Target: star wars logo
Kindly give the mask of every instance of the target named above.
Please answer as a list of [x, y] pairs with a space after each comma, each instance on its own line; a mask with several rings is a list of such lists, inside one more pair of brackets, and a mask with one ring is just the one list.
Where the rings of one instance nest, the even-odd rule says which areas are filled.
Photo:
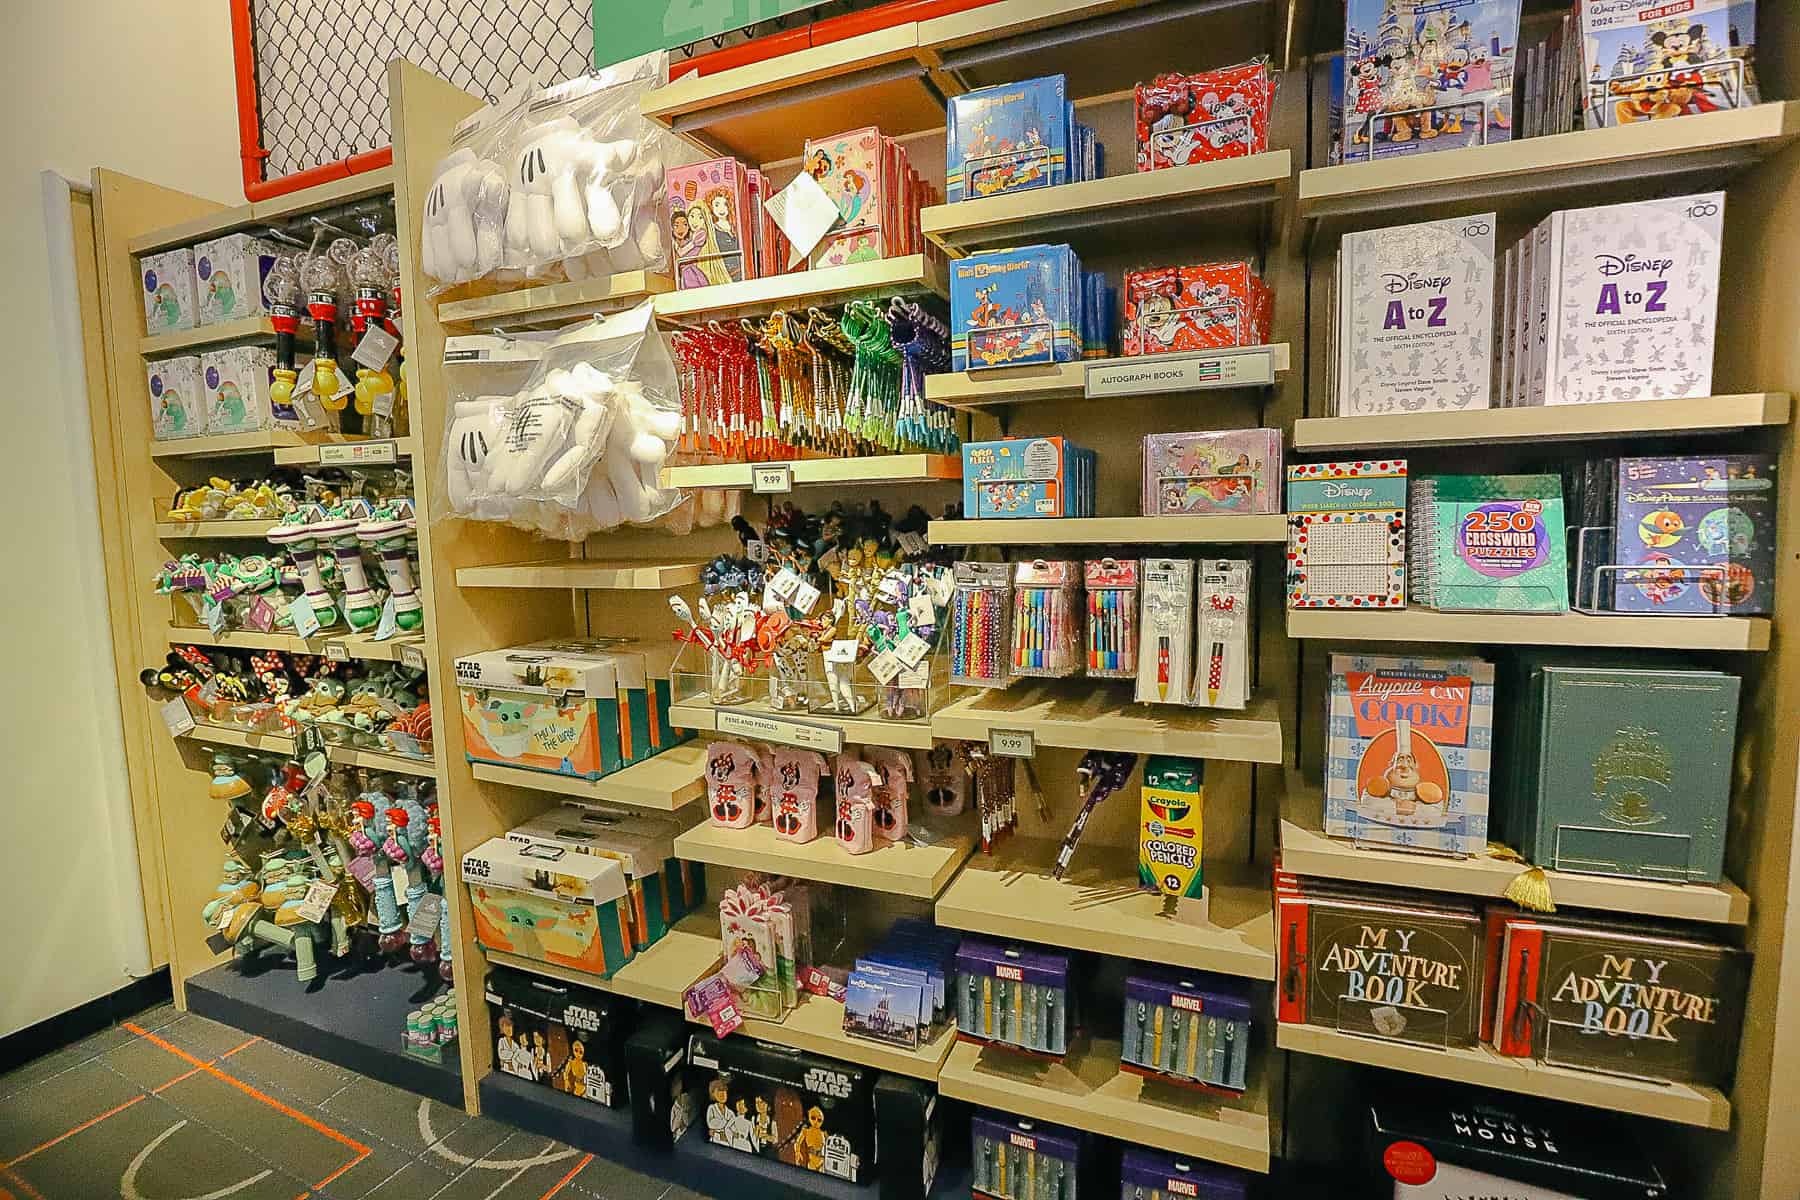
[[594, 1032], [600, 1028], [600, 1017], [598, 1013], [584, 1006], [570, 1005], [563, 1010], [563, 1024], [569, 1028], [586, 1032]]
[[852, 1082], [847, 1076], [841, 1073], [820, 1068], [810, 1068], [805, 1075], [802, 1082], [803, 1089], [822, 1095], [840, 1099], [849, 1097], [852, 1089]]

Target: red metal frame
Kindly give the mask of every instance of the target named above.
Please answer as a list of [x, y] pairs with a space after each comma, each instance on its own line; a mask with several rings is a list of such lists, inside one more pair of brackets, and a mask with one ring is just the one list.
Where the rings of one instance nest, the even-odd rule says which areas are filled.
[[[251, 0], [229, 0], [234, 57], [240, 150], [245, 197], [251, 201], [267, 199], [389, 165], [392, 161], [392, 146], [327, 163], [272, 180], [262, 179], [262, 166], [269, 153], [262, 146], [257, 103]], [[903, 24], [975, 9], [997, 0], [898, 0], [872, 9], [831, 18], [720, 50], [672, 67], [672, 77], [690, 74], [708, 75], [735, 67], [767, 60], [802, 49], [824, 45]]]

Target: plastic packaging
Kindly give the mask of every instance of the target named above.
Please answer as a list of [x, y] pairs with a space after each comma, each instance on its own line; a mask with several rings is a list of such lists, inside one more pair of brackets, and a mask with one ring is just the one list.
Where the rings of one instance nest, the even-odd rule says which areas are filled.
[[1138, 561], [1107, 558], [1085, 562], [1087, 625], [1085, 669], [1088, 676], [1107, 678], [1134, 678], [1137, 672], [1137, 585]]
[[1007, 650], [1010, 646], [1011, 570], [1010, 564], [959, 562], [954, 565], [955, 590], [952, 597], [951, 682], [962, 686], [1005, 687], [1013, 681]]
[[466, 118], [452, 132], [451, 151], [438, 165], [426, 197], [421, 225], [421, 264], [425, 274], [437, 283], [429, 294], [491, 275], [503, 266], [503, 234], [508, 220], [511, 191], [506, 165], [512, 135], [522, 110], [522, 95], [515, 91]]
[[1019, 675], [1062, 677], [1079, 673], [1083, 632], [1079, 596], [1082, 574], [1081, 564], [1075, 562], [1036, 560], [1015, 565], [1012, 631], [1012, 673]]

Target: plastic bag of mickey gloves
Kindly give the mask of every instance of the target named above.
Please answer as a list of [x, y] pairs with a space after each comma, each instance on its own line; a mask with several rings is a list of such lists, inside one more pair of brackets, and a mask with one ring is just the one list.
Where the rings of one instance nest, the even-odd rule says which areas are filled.
[[453, 286], [496, 275], [503, 269], [504, 237], [512, 193], [509, 181], [510, 156], [518, 126], [524, 118], [525, 93], [517, 91], [467, 117], [453, 130], [450, 153], [438, 163], [423, 206], [420, 242], [422, 272], [436, 283], [429, 294], [436, 295]]
[[667, 256], [660, 205], [665, 154], [671, 135], [639, 114], [640, 97], [666, 78], [667, 54], [659, 52], [537, 91], [527, 98], [512, 148], [510, 182], [513, 196], [507, 210], [501, 260], [508, 269], [522, 267], [530, 278], [564, 276], [573, 280], [662, 266]]
[[[683, 499], [679, 491], [661, 489], [658, 479], [679, 434], [680, 414], [673, 363], [655, 326], [649, 301], [630, 311], [583, 323], [561, 333], [547, 346], [525, 385], [501, 407], [505, 421], [479, 472], [461, 491], [468, 515], [504, 520], [555, 537], [573, 540], [626, 523], [648, 524], [673, 511]], [[484, 436], [492, 430], [493, 412], [475, 407], [465, 419], [453, 416], [452, 429]], [[455, 453], [459, 443], [453, 439], [445, 451]]]

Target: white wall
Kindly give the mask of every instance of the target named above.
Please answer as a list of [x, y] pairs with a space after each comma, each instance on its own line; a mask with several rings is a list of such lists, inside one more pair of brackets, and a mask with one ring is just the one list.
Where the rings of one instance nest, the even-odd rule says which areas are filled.
[[0, 324], [4, 332], [4, 462], [6, 585], [0, 595], [0, 915], [0, 1036], [126, 985], [143, 936], [137, 888], [119, 865], [133, 866], [129, 812], [116, 703], [142, 703], [137, 693], [116, 698], [85, 413], [70, 411], [67, 366], [56, 353], [40, 171], [51, 168], [85, 184], [94, 166], [106, 166], [222, 202], [241, 202], [228, 10], [223, 0], [146, 4], [138, 0], [88, 0], [62, 4], [15, 0], [6, 5], [7, 42], [0, 51], [7, 117], [0, 131]]

